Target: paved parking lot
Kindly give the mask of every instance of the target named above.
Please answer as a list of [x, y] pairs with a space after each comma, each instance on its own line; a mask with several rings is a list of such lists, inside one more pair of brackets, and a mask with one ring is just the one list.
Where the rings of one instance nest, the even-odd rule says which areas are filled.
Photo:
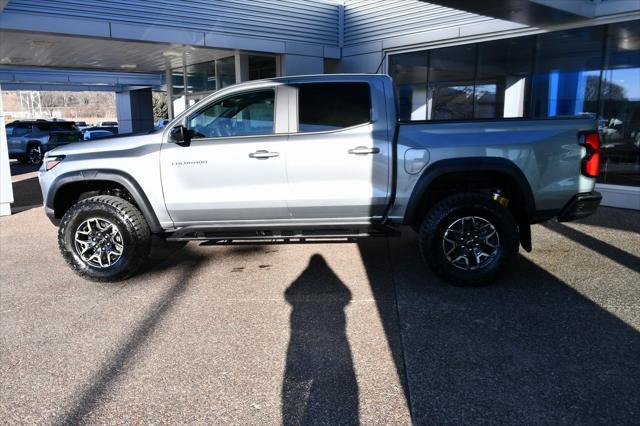
[[581, 223], [535, 225], [533, 254], [521, 253], [510, 273], [494, 286], [476, 289], [451, 288], [432, 275], [417, 258], [415, 236], [408, 230], [402, 238], [371, 240], [357, 244], [226, 246], [192, 243], [182, 248], [158, 245], [142, 275], [117, 285], [96, 284], [79, 279], [65, 265], [57, 250], [56, 231], [39, 207], [30, 208], [28, 200], [18, 213], [0, 220], [0, 418], [2, 423], [76, 423], [196, 422], [221, 423], [416, 423], [637, 424], [640, 408], [640, 213], [606, 208]]

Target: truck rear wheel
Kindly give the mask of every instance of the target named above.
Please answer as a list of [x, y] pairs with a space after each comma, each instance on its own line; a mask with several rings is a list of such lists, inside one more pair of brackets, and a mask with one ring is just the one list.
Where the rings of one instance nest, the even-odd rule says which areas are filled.
[[462, 286], [478, 286], [492, 282], [511, 262], [518, 250], [519, 241], [517, 223], [508, 210], [486, 195], [473, 193], [462, 193], [447, 197], [434, 206], [426, 215], [419, 231], [419, 244], [422, 257], [434, 272], [453, 285]]
[[141, 213], [136, 207], [127, 201], [115, 196], [94, 196], [80, 201], [71, 207], [64, 216], [61, 222], [58, 235], [59, 247], [65, 260], [78, 275], [94, 281], [107, 282], [121, 281], [136, 273], [149, 255], [151, 238], [149, 227]]

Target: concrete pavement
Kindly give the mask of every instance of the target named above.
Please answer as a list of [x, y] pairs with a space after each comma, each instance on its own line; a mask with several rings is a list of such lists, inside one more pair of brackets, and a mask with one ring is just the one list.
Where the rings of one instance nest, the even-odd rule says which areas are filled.
[[56, 230], [38, 207], [0, 219], [0, 417], [3, 423], [136, 423], [140, 422], [277, 423], [514, 423], [635, 423], [640, 414], [640, 213], [606, 208], [581, 223], [534, 225], [534, 253], [519, 255], [513, 270], [496, 285], [477, 289], [452, 288], [435, 277], [419, 262], [414, 235], [408, 230], [403, 238], [370, 240], [357, 244], [226, 246], [192, 243], [183, 248], [158, 244], [143, 274], [117, 285], [88, 283], [68, 270], [57, 250]]

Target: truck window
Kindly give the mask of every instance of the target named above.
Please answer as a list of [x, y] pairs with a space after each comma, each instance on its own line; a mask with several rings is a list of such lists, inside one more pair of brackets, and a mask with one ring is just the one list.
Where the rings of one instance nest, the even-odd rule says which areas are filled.
[[369, 84], [362, 82], [339, 82], [337, 83], [319, 83], [303, 84], [298, 87], [298, 102], [299, 132], [311, 132], [335, 130], [369, 122], [371, 121], [371, 98]]
[[187, 128], [192, 131], [192, 137], [196, 139], [201, 138], [206, 138], [272, 134], [274, 130], [274, 113], [275, 93], [273, 89], [268, 89], [232, 95], [216, 102], [189, 116], [187, 120]]
[[14, 129], [13, 136], [23, 136], [31, 132], [32, 128], [32, 124], [28, 123], [20, 123], [16, 125]]
[[35, 126], [38, 130], [43, 132], [58, 131], [76, 131], [77, 129], [73, 122], [38, 122]]

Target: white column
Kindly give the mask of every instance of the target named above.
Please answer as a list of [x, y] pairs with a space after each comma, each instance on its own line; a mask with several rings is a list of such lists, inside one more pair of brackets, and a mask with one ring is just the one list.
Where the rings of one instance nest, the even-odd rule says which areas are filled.
[[2, 96], [2, 89], [0, 85], [0, 216], [5, 216], [11, 214], [10, 204], [14, 202], [11, 178], [9, 158], [8, 155], [8, 149], [5, 126]]
[[504, 97], [504, 118], [523, 117], [524, 115], [525, 92], [526, 84], [526, 78], [517, 76], [512, 78], [511, 76], [506, 78], [506, 87]]

